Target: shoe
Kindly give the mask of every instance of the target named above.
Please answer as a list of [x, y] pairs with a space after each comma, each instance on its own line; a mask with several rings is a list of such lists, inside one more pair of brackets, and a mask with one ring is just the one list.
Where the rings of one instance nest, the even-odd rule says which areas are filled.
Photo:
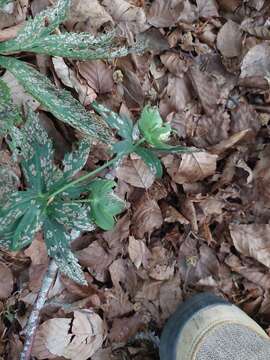
[[270, 360], [270, 340], [268, 336], [260, 326], [246, 314], [236, 306], [210, 293], [203, 293], [193, 297], [179, 306], [176, 311], [170, 318], [166, 324], [161, 336], [160, 349], [159, 348], [160, 360]]

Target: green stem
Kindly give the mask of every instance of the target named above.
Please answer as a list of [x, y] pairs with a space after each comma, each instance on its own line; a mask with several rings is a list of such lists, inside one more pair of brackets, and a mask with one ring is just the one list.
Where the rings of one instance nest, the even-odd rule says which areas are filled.
[[114, 158], [104, 164], [91, 172], [85, 175], [80, 177], [77, 179], [70, 182], [61, 188], [49, 195], [48, 203], [49, 202], [51, 202], [55, 196], [63, 192], [73, 186], [94, 176], [100, 172], [101, 171], [110, 166], [118, 160], [117, 156], [116, 158]]

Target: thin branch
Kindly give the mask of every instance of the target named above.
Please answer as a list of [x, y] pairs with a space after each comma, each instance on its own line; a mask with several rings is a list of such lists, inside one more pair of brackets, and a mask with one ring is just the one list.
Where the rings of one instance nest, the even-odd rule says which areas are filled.
[[25, 335], [26, 333], [25, 339], [24, 348], [20, 356], [20, 360], [30, 360], [31, 356], [32, 349], [36, 333], [39, 322], [40, 313], [47, 299], [48, 294], [51, 287], [54, 281], [57, 270], [57, 266], [54, 260], [51, 260], [49, 264], [48, 269], [43, 279], [42, 284], [35, 303], [31, 313], [25, 330]]

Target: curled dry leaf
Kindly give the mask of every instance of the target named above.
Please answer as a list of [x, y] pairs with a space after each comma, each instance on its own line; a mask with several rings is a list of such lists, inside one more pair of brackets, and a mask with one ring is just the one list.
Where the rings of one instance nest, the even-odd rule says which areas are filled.
[[75, 71], [68, 67], [62, 57], [53, 57], [52, 60], [56, 74], [65, 86], [72, 88], [74, 88], [78, 94], [80, 102], [85, 105], [89, 105], [91, 102], [95, 100], [97, 96], [93, 89], [90, 87], [86, 85], [81, 83], [76, 74]]
[[204, 179], [209, 176], [214, 174], [216, 169], [217, 160], [218, 156], [204, 152], [195, 152], [191, 154], [184, 154], [181, 158], [178, 156], [169, 155], [163, 158], [163, 161], [166, 168], [173, 181], [179, 184], [192, 183]]
[[11, 294], [13, 290], [14, 281], [12, 272], [11, 271], [9, 267], [3, 263], [0, 263], [0, 299], [7, 299]]
[[120, 27], [124, 32], [129, 31], [136, 33], [142, 32], [148, 28], [146, 24], [146, 17], [143, 9], [139, 7], [135, 6], [129, 2], [124, 0], [102, 0], [102, 4], [115, 21]]
[[80, 62], [77, 64], [78, 70], [81, 76], [86, 80], [88, 85], [98, 94], [104, 94], [112, 91], [114, 86], [112, 69], [101, 60], [94, 60], [96, 61]]
[[239, 25], [231, 20], [228, 20], [222, 27], [219, 31], [219, 32], [217, 36], [217, 47], [223, 56], [228, 57], [235, 57], [241, 54], [242, 34]]
[[113, 24], [113, 20], [109, 14], [100, 3], [98, 0], [73, 0], [71, 5], [69, 21], [76, 23], [81, 22], [88, 22], [92, 30], [96, 31], [102, 26], [106, 24]]
[[150, 188], [153, 183], [155, 179], [155, 175], [149, 168], [142, 159], [138, 158], [133, 159], [125, 159], [116, 169], [116, 176], [120, 179], [124, 181], [133, 186], [146, 189]]
[[141, 314], [137, 313], [133, 315], [134, 316], [114, 319], [112, 323], [112, 327], [110, 331], [109, 338], [112, 342], [124, 342], [128, 341], [128, 339], [135, 335], [145, 323], [145, 320]]
[[90, 310], [81, 310], [79, 311], [74, 311], [74, 320], [63, 318], [56, 318], [45, 321], [39, 328], [36, 337], [33, 349], [33, 355], [39, 359], [52, 358], [52, 356], [62, 356], [65, 358], [73, 360], [78, 359], [78, 353], [81, 360], [86, 360], [94, 354], [101, 347], [106, 335], [106, 329], [103, 321], [97, 314]]
[[149, 258], [151, 257], [151, 253], [147, 247], [143, 240], [137, 240], [132, 236], [130, 236], [129, 239], [128, 251], [130, 259], [138, 270], [141, 265], [143, 265], [145, 269], [148, 265]]
[[270, 239], [270, 225], [266, 224], [230, 224], [230, 233], [233, 240], [233, 244], [239, 252], [245, 256], [252, 257], [266, 266], [270, 268], [270, 245], [269, 247]]
[[146, 233], [150, 236], [153, 231], [161, 226], [163, 222], [161, 211], [156, 201], [151, 199], [147, 199], [147, 197], [143, 197], [139, 203], [135, 208], [134, 213], [132, 218], [133, 232], [136, 238], [143, 238], [145, 233]]

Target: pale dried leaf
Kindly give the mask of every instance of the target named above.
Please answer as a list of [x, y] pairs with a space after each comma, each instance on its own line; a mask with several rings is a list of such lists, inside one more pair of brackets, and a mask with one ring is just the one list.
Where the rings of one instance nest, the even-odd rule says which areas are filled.
[[81, 62], [77, 65], [80, 75], [85, 79], [87, 83], [95, 92], [99, 94], [103, 94], [111, 92], [114, 86], [112, 69], [101, 60], [97, 60], [95, 61]]
[[199, 13], [199, 16], [203, 18], [208, 18], [215, 17], [219, 16], [217, 3], [216, 0], [196, 0], [197, 4]]
[[230, 233], [232, 237], [234, 245], [239, 252], [245, 256], [252, 257], [266, 266], [270, 268], [270, 225], [266, 224], [230, 224]]
[[7, 299], [11, 294], [13, 290], [14, 282], [13, 275], [9, 267], [3, 263], [0, 263], [0, 299]]
[[181, 13], [184, 8], [184, 1], [182, 0], [155, 0], [152, 4], [149, 10], [148, 17], [148, 22], [152, 25], [158, 27], [169, 27], [175, 25], [179, 18]]
[[142, 240], [137, 240], [132, 236], [130, 236], [129, 239], [128, 251], [130, 259], [134, 264], [137, 269], [142, 265], [146, 268], [148, 264], [148, 261], [151, 256], [151, 254], [146, 245]]
[[143, 198], [140, 202], [136, 207], [133, 215], [132, 222], [134, 230], [135, 237], [139, 238], [143, 238], [146, 232], [150, 236], [153, 231], [161, 226], [163, 222], [161, 211], [156, 201], [151, 199]]
[[180, 222], [178, 223], [183, 224], [185, 225], [189, 224], [189, 221], [177, 210], [173, 207], [169, 205], [166, 209], [166, 211], [164, 221], [165, 221], [169, 223]]
[[190, 183], [198, 181], [204, 179], [209, 176], [215, 174], [217, 159], [217, 155], [213, 155], [206, 152], [195, 152], [191, 154], [183, 154], [181, 161], [179, 157], [173, 157], [171, 154], [162, 159], [167, 170], [173, 181], [179, 184]]
[[217, 37], [217, 47], [223, 56], [228, 57], [235, 57], [241, 55], [242, 35], [239, 25], [231, 20], [228, 20], [219, 31]]
[[125, 159], [116, 169], [116, 174], [118, 178], [126, 182], [131, 185], [136, 187], [148, 189], [154, 182], [155, 178], [155, 174], [149, 168], [142, 159]]
[[161, 281], [168, 280], [173, 277], [174, 273], [174, 264], [172, 265], [161, 265], [157, 264], [155, 267], [150, 270], [149, 275], [153, 279]]

